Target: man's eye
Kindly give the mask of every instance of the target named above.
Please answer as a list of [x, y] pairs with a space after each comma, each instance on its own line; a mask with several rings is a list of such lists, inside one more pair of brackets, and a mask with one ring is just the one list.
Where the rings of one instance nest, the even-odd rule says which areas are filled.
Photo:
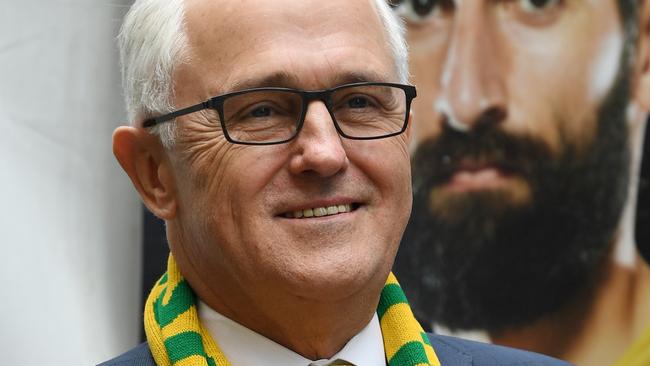
[[406, 1], [404, 0], [389, 0], [388, 2], [390, 7], [392, 8], [396, 8], [403, 4]]
[[553, 7], [559, 4], [561, 0], [518, 0], [519, 3], [523, 11], [530, 13], [532, 13], [549, 8]]
[[250, 116], [255, 118], [259, 118], [268, 117], [272, 115], [273, 111], [271, 107], [269, 106], [259, 106], [261, 107], [257, 107], [250, 111]]
[[514, 16], [519, 21], [530, 26], [546, 26], [555, 22], [562, 14], [566, 0], [507, 0], [502, 3], [506, 12]]
[[425, 17], [431, 14], [440, 5], [441, 1], [439, 0], [411, 0], [412, 4], [413, 10], [417, 15], [421, 17]]
[[367, 98], [357, 96], [350, 98], [347, 103], [349, 108], [364, 108], [368, 107], [369, 102]]

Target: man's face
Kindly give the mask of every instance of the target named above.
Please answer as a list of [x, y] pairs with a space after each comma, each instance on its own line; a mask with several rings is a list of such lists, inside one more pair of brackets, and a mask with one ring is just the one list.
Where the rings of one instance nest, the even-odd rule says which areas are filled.
[[[611, 88], [617, 73], [624, 41], [615, 0], [530, 0], [500, 1], [432, 0], [433, 8], [422, 20], [409, 22], [408, 37], [411, 54], [411, 71], [420, 96], [414, 103], [414, 144], [441, 136], [444, 127], [451, 124], [458, 129], [474, 129], [485, 123], [499, 123], [498, 128], [508, 134], [533, 138], [546, 146], [556, 157], [570, 146], [579, 150], [585, 148], [594, 139], [597, 108]], [[529, 185], [517, 175], [473, 161], [466, 161], [467, 169], [462, 169], [439, 188], [441, 195], [436, 200], [452, 199], [456, 194], [488, 190], [503, 191], [514, 204], [531, 201]]]
[[414, 125], [417, 150], [414, 159], [415, 208], [402, 252], [406, 267], [421, 266], [423, 287], [428, 288], [421, 305], [434, 319], [452, 327], [493, 329], [531, 321], [571, 300], [590, 282], [596, 265], [602, 260], [617, 224], [627, 185], [627, 161], [625, 113], [628, 83], [623, 54], [624, 37], [615, 0], [515, 1], [460, 0], [431, 2], [434, 9], [418, 21], [410, 20], [408, 29], [413, 75], [420, 96], [414, 103]]
[[[339, 136], [324, 104], [315, 101], [309, 105], [301, 133], [289, 143], [269, 146], [245, 146], [228, 143], [209, 112], [192, 114], [178, 120], [178, 141], [172, 154], [178, 188], [179, 216], [171, 225], [176, 235], [170, 244], [182, 270], [195, 288], [208, 287], [211, 295], [223, 299], [231, 296], [260, 303], [265, 297], [294, 296], [310, 300], [326, 298], [332, 301], [344, 299], [368, 286], [378, 293], [389, 271], [411, 207], [410, 167], [406, 134], [391, 138], [367, 141], [348, 140]], [[327, 1], [221, 1], [198, 0], [186, 2], [186, 21], [191, 50], [188, 63], [179, 67], [175, 75], [177, 107], [191, 105], [215, 95], [248, 88], [271, 86], [316, 90], [359, 81], [397, 81], [391, 55], [385, 44], [380, 21], [369, 2]], [[348, 205], [353, 211], [321, 217], [289, 218], [294, 211]]]

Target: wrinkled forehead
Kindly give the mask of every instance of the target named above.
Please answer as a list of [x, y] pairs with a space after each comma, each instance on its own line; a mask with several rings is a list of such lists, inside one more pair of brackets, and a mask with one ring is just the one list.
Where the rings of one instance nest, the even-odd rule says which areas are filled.
[[394, 64], [380, 17], [371, 0], [272, 0], [185, 0], [185, 25], [191, 52], [189, 65], [192, 72], [202, 74], [202, 78], [212, 80], [211, 94], [228, 91], [243, 78], [250, 79], [263, 78], [269, 74], [290, 76], [283, 86], [307, 88], [325, 87], [330, 83], [341, 81], [340, 75], [360, 75], [358, 79], [394, 79]]

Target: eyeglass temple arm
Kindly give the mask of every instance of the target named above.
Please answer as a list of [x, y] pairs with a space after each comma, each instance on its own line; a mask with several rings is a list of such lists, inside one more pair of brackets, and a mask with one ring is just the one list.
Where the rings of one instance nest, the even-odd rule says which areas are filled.
[[210, 100], [198, 104], [177, 111], [157, 117], [147, 119], [143, 123], [143, 127], [148, 128], [156, 125], [176, 118], [181, 116], [202, 110], [210, 107]]

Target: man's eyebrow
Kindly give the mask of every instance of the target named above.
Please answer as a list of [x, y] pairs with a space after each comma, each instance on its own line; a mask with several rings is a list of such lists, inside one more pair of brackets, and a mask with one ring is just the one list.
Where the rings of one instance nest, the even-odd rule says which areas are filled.
[[[280, 71], [260, 78], [250, 78], [241, 80], [234, 83], [227, 88], [228, 92], [238, 91], [255, 88], [274, 87], [283, 87], [300, 89], [300, 80], [297, 76], [284, 71]], [[386, 82], [390, 80], [388, 76], [372, 71], [362, 71], [360, 72], [345, 72], [337, 74], [331, 81], [329, 81], [327, 87], [334, 87], [345, 84], [361, 82]]]
[[373, 71], [367, 70], [359, 72], [358, 71], [352, 72], [346, 72], [339, 74], [337, 74], [332, 83], [331, 87], [333, 87], [345, 84], [364, 82], [386, 82], [390, 81], [390, 77]]
[[255, 88], [272, 87], [285, 87], [289, 88], [297, 86], [299, 80], [293, 75], [283, 71], [280, 71], [260, 78], [255, 78], [255, 77], [238, 81], [228, 87], [228, 91], [238, 91]]

